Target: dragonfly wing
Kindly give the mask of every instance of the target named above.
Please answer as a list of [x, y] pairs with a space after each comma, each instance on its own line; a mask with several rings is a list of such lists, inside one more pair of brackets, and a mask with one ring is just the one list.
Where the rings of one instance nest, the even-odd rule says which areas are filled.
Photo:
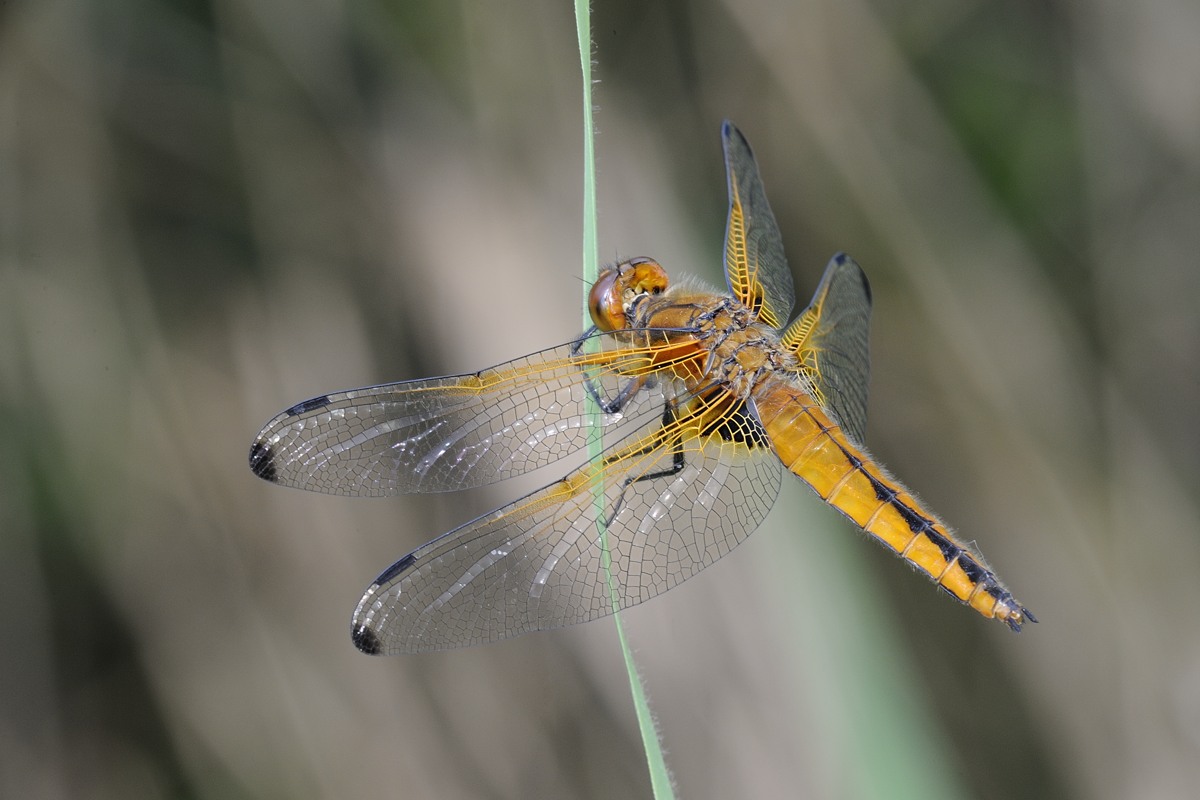
[[[758, 437], [715, 434], [667, 441], [661, 426], [632, 445], [621, 444], [562, 480], [440, 537], [401, 559], [376, 579], [363, 596], [353, 618], [353, 640], [362, 651], [374, 654], [408, 653], [455, 648], [512, 637], [530, 631], [555, 628], [604, 616], [662, 593], [722, 557], [758, 526], [776, 498], [782, 469], [757, 422], [745, 415], [736, 427], [755, 426]], [[597, 519], [605, 520], [611, 565], [606, 573]]]
[[865, 438], [869, 376], [869, 320], [871, 308], [871, 291], [865, 274], [853, 259], [840, 252], [832, 258], [809, 306], [788, 328], [783, 335], [783, 345], [796, 353], [821, 402], [855, 444], [862, 446]]
[[[618, 428], [655, 418], [665, 403], [662, 385], [654, 380], [636, 380], [628, 375], [649, 361], [653, 346], [634, 349], [614, 335], [604, 334], [588, 342], [605, 348], [590, 354], [574, 343], [543, 351], [473, 374], [395, 383], [324, 395], [301, 403], [279, 414], [261, 430], [250, 451], [250, 466], [257, 475], [275, 483], [329, 494], [372, 496], [455, 490], [492, 483], [551, 463], [585, 447], [593, 425]], [[589, 408], [585, 370], [599, 399], [620, 409], [594, 415]]]
[[788, 321], [794, 302], [793, 280], [784, 253], [781, 234], [766, 197], [756, 163], [750, 147], [743, 135], [731, 122], [726, 121], [722, 129], [729, 198], [729, 207], [725, 243], [725, 270], [729, 288], [736, 298], [757, 313], [761, 321], [779, 330]]

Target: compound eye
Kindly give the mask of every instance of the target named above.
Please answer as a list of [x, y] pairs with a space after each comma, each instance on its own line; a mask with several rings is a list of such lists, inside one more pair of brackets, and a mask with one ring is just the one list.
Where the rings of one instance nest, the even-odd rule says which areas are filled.
[[609, 269], [600, 274], [589, 293], [588, 306], [592, 320], [600, 331], [613, 331], [626, 327], [622, 299], [623, 290], [618, 280], [620, 276], [617, 269]]

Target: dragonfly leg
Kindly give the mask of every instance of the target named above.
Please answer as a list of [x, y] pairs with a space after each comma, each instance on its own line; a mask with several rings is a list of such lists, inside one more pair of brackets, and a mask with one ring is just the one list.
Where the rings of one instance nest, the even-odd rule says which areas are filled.
[[[604, 414], [612, 414], [620, 412], [631, 398], [646, 385], [649, 379], [646, 375], [633, 377], [628, 380], [611, 400], [602, 396], [602, 389], [588, 374], [586, 369], [582, 369], [583, 385], [588, 395], [597, 405]], [[579, 355], [585, 342], [598, 330], [593, 326], [581, 334], [572, 344], [571, 351], [572, 356]]]
[[[674, 424], [677, 418], [673, 401], [667, 401], [664, 405], [664, 413], [658, 438], [664, 435], [673, 437], [672, 452], [672, 465], [665, 469], [625, 479], [625, 486], [645, 480], [649, 480], [676, 475], [683, 470], [686, 465], [686, 461], [679, 428]], [[639, 455], [645, 454], [657, 448], [657, 444], [650, 444]]]
[[605, 524], [610, 526], [620, 513], [627, 488], [636, 483], [647, 480], [654, 480], [679, 474], [686, 467], [686, 459], [679, 428], [675, 424], [677, 418], [673, 401], [667, 401], [664, 405], [664, 410], [661, 427], [649, 443], [638, 451], [621, 453], [616, 458], [627, 458], [651, 454], [658, 449], [667, 437], [672, 437], [672, 465], [661, 470], [623, 479], [621, 492]]

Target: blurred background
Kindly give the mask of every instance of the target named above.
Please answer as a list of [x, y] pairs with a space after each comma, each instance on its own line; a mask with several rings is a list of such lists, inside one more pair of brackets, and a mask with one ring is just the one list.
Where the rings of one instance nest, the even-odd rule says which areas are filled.
[[[390, 660], [360, 655], [349, 642], [349, 615], [367, 583], [398, 556], [518, 492], [506, 485], [458, 496], [356, 501], [283, 490], [256, 479], [245, 466], [249, 443], [265, 420], [299, 400], [339, 388], [475, 369], [573, 338], [580, 328], [582, 120], [574, 17], [569, 3], [337, 0], [301, 4], [267, 0], [13, 1], [0, 5], [0, 795], [7, 798], [648, 797], [650, 786], [611, 621], [463, 651]], [[595, 2], [594, 16], [601, 258], [653, 255], [673, 272], [719, 281], [726, 196], [718, 125], [730, 117], [753, 143], [804, 303], [833, 252], [850, 251], [871, 276], [875, 300], [870, 444], [878, 457], [982, 551], [1041, 623], [1018, 636], [951, 601], [792, 482], [765, 526], [740, 549], [687, 584], [624, 615], [681, 797], [1182, 798], [1200, 786], [1200, 231], [1200, 9], [1190, 0], [1016, 4], [965, 0]]]

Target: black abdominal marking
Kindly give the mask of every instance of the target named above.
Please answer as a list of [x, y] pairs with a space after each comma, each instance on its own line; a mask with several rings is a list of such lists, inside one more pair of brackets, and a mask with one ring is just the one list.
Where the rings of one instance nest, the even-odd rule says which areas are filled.
[[1011, 598], [1008, 592], [999, 587], [994, 578], [982, 565], [963, 548], [957, 545], [935, 529], [932, 521], [922, 516], [899, 500], [895, 491], [873, 476], [864, 467], [861, 459], [842, 448], [844, 454], [853, 467], [865, 475], [872, 485], [878, 500], [888, 503], [898, 512], [915, 534], [926, 536], [934, 545], [938, 547], [947, 563], [957, 562], [969, 580], [974, 584], [984, 584], [984, 590], [997, 599]]

